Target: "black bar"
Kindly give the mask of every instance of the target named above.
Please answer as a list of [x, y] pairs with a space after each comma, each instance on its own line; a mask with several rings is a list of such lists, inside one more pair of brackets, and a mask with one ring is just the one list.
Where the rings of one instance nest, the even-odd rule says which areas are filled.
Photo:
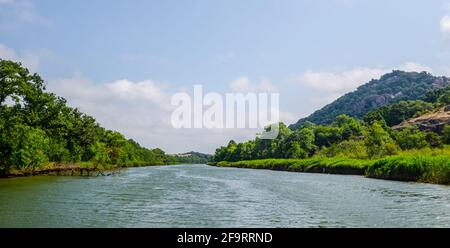
[[192, 228], [186, 229], [170, 228], [168, 229], [0, 229], [0, 240], [7, 241], [13, 241], [13, 244], [19, 245], [26, 244], [51, 246], [65, 244], [85, 246], [83, 245], [111, 245], [149, 247], [266, 247], [310, 247], [318, 245], [326, 245], [332, 247], [336, 245], [341, 245], [359, 247], [364, 247], [368, 245], [375, 245], [384, 247], [388, 245], [398, 245], [403, 247], [407, 245], [424, 245], [428, 247], [434, 243], [446, 244], [449, 240], [450, 234], [450, 229], [266, 229], [262, 228], [254, 229], [239, 228], [233, 229], [198, 229]]

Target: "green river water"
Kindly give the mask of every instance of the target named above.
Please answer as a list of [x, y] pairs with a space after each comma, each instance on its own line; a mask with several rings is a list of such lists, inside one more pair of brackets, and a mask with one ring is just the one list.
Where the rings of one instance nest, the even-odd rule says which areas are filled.
[[220, 168], [203, 165], [176, 165], [169, 166], [144, 167], [127, 169], [116, 175], [95, 177], [67, 177], [39, 176], [24, 178], [0, 179], [0, 227], [450, 227], [450, 187], [437, 185], [378, 180], [357, 176], [296, 173], [232, 168]]

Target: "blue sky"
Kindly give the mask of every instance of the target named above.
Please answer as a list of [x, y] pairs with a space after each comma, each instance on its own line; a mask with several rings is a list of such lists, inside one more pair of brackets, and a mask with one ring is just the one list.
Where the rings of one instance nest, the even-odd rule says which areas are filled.
[[[344, 0], [266, 1], [260, 0], [228, 1], [145, 1], [15, 0], [0, 0], [0, 57], [21, 61], [33, 70], [39, 72], [49, 84], [49, 89], [67, 98], [71, 104], [94, 116], [106, 127], [118, 130], [148, 146], [159, 146], [171, 152], [194, 150], [210, 152], [231, 138], [243, 140], [253, 137], [255, 130], [212, 130], [172, 131], [163, 113], [168, 97], [174, 92], [191, 89], [194, 84], [202, 84], [207, 91], [228, 92], [232, 84], [257, 87], [269, 84], [279, 92], [282, 120], [291, 123], [365, 82], [395, 68], [420, 71], [426, 70], [438, 75], [450, 75], [450, 4], [446, 1], [392, 1]], [[141, 96], [146, 91], [152, 98]]]

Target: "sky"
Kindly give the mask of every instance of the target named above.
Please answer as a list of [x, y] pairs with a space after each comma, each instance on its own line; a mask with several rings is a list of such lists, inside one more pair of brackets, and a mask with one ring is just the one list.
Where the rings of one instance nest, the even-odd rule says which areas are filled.
[[371, 79], [396, 69], [411, 71], [427, 71], [437, 75], [450, 75], [450, 2], [443, 0], [371, 0], [245, 0], [203, 0], [127, 1], [95, 0], [91, 1], [71, 0], [0, 0], [0, 58], [18, 61], [34, 72], [38, 72], [47, 83], [47, 89], [67, 99], [69, 104], [94, 117], [106, 128], [116, 130], [148, 147], [159, 147], [172, 154], [194, 150], [209, 153], [230, 140], [242, 141], [254, 138], [258, 130], [250, 129], [174, 129], [170, 123], [170, 117], [173, 107], [170, 103], [171, 96], [178, 92], [192, 92], [194, 84], [202, 84], [204, 91], [223, 93], [239, 91], [278, 92], [280, 96], [280, 118], [287, 124], [293, 123]]

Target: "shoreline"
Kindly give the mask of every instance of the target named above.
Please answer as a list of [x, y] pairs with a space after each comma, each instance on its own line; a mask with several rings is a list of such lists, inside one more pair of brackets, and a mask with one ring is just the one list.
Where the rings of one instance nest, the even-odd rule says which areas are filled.
[[368, 160], [346, 159], [332, 159], [326, 158], [322, 159], [314, 158], [312, 159], [272, 159], [250, 160], [231, 162], [227, 161], [215, 162], [209, 162], [208, 165], [222, 167], [230, 167], [256, 169], [267, 169], [277, 171], [282, 171], [306, 173], [336, 174], [345, 175], [365, 175], [367, 167], [376, 161]]
[[274, 159], [248, 160], [232, 162], [226, 161], [206, 163], [211, 166], [253, 169], [261, 169], [277, 171], [282, 171], [302, 173], [311, 173], [364, 176], [367, 178], [396, 181], [426, 183], [445, 185], [450, 185], [450, 157], [446, 156], [419, 156], [415, 157], [401, 156], [393, 156], [377, 160], [366, 160], [339, 158], [321, 158], [299, 159]]

